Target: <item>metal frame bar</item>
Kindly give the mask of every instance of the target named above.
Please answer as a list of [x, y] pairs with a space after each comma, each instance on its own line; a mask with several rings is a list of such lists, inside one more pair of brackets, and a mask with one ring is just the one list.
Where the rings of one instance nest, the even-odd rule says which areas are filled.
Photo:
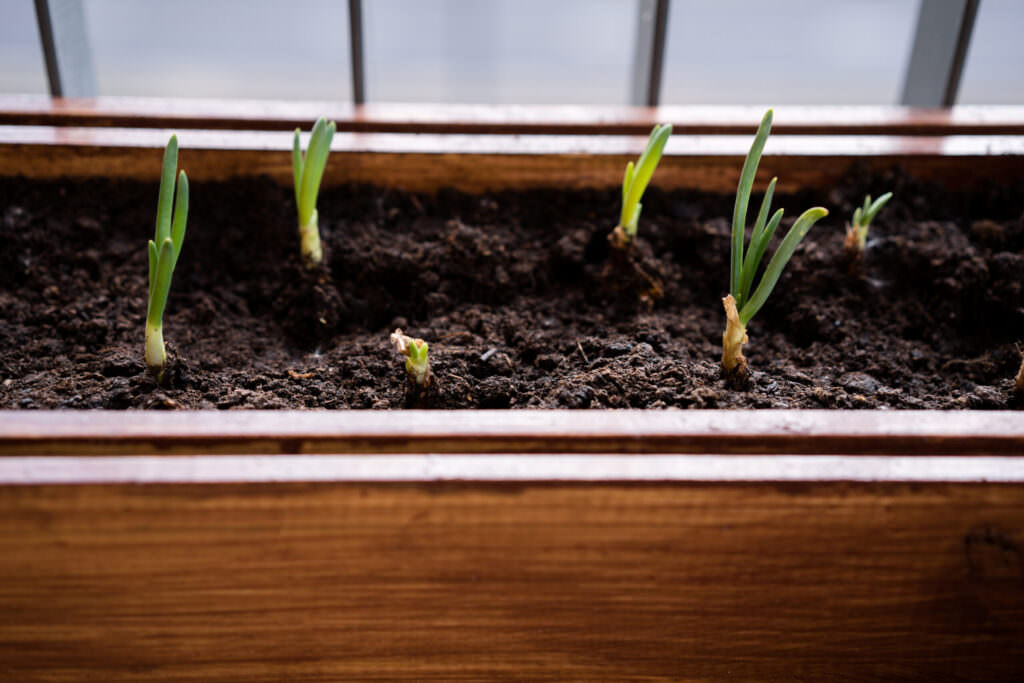
[[[922, 0], [901, 100], [904, 105], [929, 107], [952, 106], [955, 102], [980, 0]], [[34, 0], [42, 47], [51, 95], [69, 97], [94, 97], [97, 93], [95, 74], [85, 23], [83, 0]], [[669, 0], [639, 0], [630, 103], [641, 106], [657, 106], [660, 100]], [[362, 7], [362, 0], [349, 0], [349, 15], [353, 102], [362, 105], [366, 100]]]
[[59, 97], [94, 97], [97, 93], [95, 74], [85, 22], [83, 0], [35, 0], [35, 8], [51, 96]]
[[669, 5], [669, 0], [639, 0], [637, 28], [632, 72], [633, 76], [630, 86], [630, 103], [639, 106], [657, 106], [660, 100], [660, 96]]
[[349, 0], [349, 18], [353, 100], [355, 104], [363, 104], [365, 100], [365, 76], [363, 46], [363, 28], [361, 0]]
[[901, 101], [904, 105], [926, 107], [951, 107], [955, 102], [980, 0], [922, 0], [910, 59], [908, 64]]

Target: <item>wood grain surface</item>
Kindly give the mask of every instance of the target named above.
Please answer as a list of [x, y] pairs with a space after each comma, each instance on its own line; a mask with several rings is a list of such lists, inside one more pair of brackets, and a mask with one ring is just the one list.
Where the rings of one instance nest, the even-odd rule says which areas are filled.
[[0, 411], [0, 455], [95, 455], [196, 454], [551, 453], [759, 454], [880, 455], [955, 455], [1024, 456], [1024, 419], [1016, 411], [861, 411], [798, 410], [694, 411], [409, 411], [210, 411], [156, 412], [84, 411]]
[[[483, 105], [411, 103], [370, 103], [362, 105], [333, 101], [285, 101], [185, 98], [105, 97], [90, 98], [52, 98], [41, 95], [0, 95], [0, 123], [24, 125], [203, 128], [237, 130], [308, 130], [319, 115], [337, 121], [339, 131], [425, 133], [606, 135], [611, 134], [647, 135], [656, 123], [672, 123], [679, 134], [754, 134], [766, 106], [711, 106], [699, 105], [647, 107], [578, 105]], [[838, 134], [869, 135], [982, 135], [1024, 133], [1024, 107], [989, 105], [928, 109], [893, 106], [777, 106], [773, 130], [779, 134], [807, 135]]]
[[[1016, 414], [755, 412], [723, 413], [233, 413], [0, 413], [0, 681], [550, 680], [1024, 680], [1024, 424]], [[169, 127], [181, 130], [181, 163], [195, 183], [263, 173], [290, 184], [290, 136], [283, 132], [327, 112], [341, 123], [325, 183], [370, 182], [413, 190], [613, 186], [655, 120], [679, 126], [659, 171], [658, 185], [731, 192], [760, 111], [738, 108], [636, 110], [353, 107], [180, 101], [49, 101], [0, 97], [0, 130], [0, 174], [39, 178], [106, 176], [156, 180]], [[855, 162], [879, 169], [896, 165], [955, 189], [1024, 172], [1024, 116], [1018, 108], [957, 108], [937, 113], [881, 108], [834, 110], [780, 108], [758, 183], [778, 174], [782, 191], [830, 186]]]
[[[369, 183], [415, 191], [434, 191], [445, 186], [469, 192], [546, 187], [577, 188], [621, 185], [622, 167], [641, 152], [647, 139], [643, 136], [475, 135], [414, 135], [379, 133], [337, 133], [332, 144], [332, 160], [324, 177], [324, 184]], [[899, 166], [915, 176], [955, 188], [969, 188], [996, 178], [1024, 174], [1024, 136], [775, 136], [770, 139], [755, 182], [759, 188], [778, 175], [780, 191], [790, 192], [805, 188], [827, 188], [836, 184], [855, 162], [880, 171]], [[115, 177], [157, 181], [162, 151], [173, 130], [0, 126], [0, 175], [45, 179], [60, 178]], [[180, 165], [196, 183], [264, 174], [284, 184], [292, 183], [291, 138], [287, 133], [195, 130], [179, 131]], [[739, 169], [750, 144], [750, 135], [673, 136], [658, 169], [657, 183], [662, 188], [691, 188], [734, 193]]]
[[25, 487], [0, 489], [0, 679], [15, 681], [279, 681], [856, 680], [1020, 680], [1024, 673], [1024, 561], [1020, 547], [1024, 516], [1020, 487], [996, 485], [808, 485], [501, 485], [463, 484]]

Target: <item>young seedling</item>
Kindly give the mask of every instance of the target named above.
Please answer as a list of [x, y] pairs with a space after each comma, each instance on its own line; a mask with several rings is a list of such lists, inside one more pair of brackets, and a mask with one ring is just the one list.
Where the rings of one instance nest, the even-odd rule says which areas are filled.
[[826, 209], [819, 207], [811, 208], [799, 216], [780, 243], [764, 271], [756, 288], [751, 288], [766, 250], [783, 216], [783, 208], [776, 211], [769, 221], [768, 216], [777, 178], [771, 180], [765, 193], [745, 253], [744, 248], [745, 226], [750, 194], [763, 149], [769, 135], [773, 114], [769, 109], [763, 118], [741, 171], [733, 214], [730, 269], [730, 293], [723, 300], [727, 321], [723, 342], [722, 366], [728, 375], [741, 377], [747, 374], [746, 360], [742, 354], [742, 347], [748, 340], [745, 327], [767, 300], [800, 242], [816, 222], [828, 214]]
[[645, 149], [635, 164], [631, 161], [627, 165], [623, 182], [622, 195], [622, 207], [619, 223], [608, 237], [615, 248], [625, 249], [631, 246], [635, 238], [642, 206], [640, 201], [662, 156], [666, 143], [672, 132], [672, 127], [669, 123], [654, 126]]
[[871, 195], [866, 196], [862, 207], [855, 209], [852, 221], [847, 227], [844, 245], [846, 252], [857, 259], [861, 257], [865, 246], [870, 224], [877, 214], [892, 197], [892, 192], [888, 192], [872, 202]]
[[336, 129], [335, 122], [327, 123], [326, 118], [322, 117], [315, 122], [306, 154], [302, 152], [300, 142], [300, 129], [295, 130], [293, 142], [293, 168], [295, 196], [298, 212], [301, 255], [306, 266], [311, 269], [318, 267], [322, 262], [323, 258], [318, 225], [317, 197], [330, 149], [330, 144]]
[[[160, 184], [156, 221], [155, 238], [148, 242], [148, 273], [149, 292], [145, 332], [145, 363], [158, 381], [162, 381], [167, 360], [163, 337], [162, 323], [174, 269], [179, 257], [185, 234], [189, 200], [189, 187], [185, 170], [178, 172], [177, 186], [175, 190], [175, 175], [178, 157], [178, 144], [176, 136], [172, 136], [165, 149]], [[174, 202], [172, 217], [172, 197]]]
[[405, 367], [411, 385], [419, 392], [425, 392], [432, 380], [432, 376], [428, 356], [428, 344], [424, 340], [412, 338], [404, 334], [399, 327], [390, 336], [390, 340], [400, 355], [405, 356]]

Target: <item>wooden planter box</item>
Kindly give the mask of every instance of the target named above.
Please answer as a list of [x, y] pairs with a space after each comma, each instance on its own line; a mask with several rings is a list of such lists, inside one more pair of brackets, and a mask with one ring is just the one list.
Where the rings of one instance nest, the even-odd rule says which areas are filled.
[[[1021, 679], [1024, 675], [1024, 421], [1020, 413], [762, 411], [450, 412], [241, 412], [233, 413], [0, 412], [0, 673], [5, 680], [497, 680], [870, 679]], [[167, 126], [190, 130], [181, 161], [195, 180], [264, 173], [291, 182], [288, 130], [325, 112], [339, 118], [332, 182], [382, 182], [409, 189], [614, 185], [654, 120], [672, 120], [683, 134], [659, 171], [659, 185], [731, 191], [759, 111], [738, 109], [599, 110], [286, 106], [110, 100], [58, 102], [37, 98], [0, 98], [0, 174], [39, 177], [127, 176], [156, 179]], [[855, 160], [880, 168], [898, 162], [917, 175], [953, 185], [1024, 173], [1024, 117], [1019, 110], [781, 109], [763, 175], [779, 174], [786, 190], [830, 184]]]

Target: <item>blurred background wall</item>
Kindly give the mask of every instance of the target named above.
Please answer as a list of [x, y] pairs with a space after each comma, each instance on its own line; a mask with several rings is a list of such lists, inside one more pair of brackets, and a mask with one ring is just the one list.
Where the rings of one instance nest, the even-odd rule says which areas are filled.
[[[367, 101], [529, 104], [628, 104], [639, 0], [363, 0]], [[775, 0], [770, 4], [739, 0], [671, 0], [668, 20], [661, 98], [663, 104], [891, 104], [899, 102], [920, 0]], [[85, 18], [100, 95], [351, 100], [348, 11], [346, 0], [85, 0]], [[1024, 104], [1024, 1], [984, 0], [980, 3], [957, 101], [964, 104]], [[47, 85], [33, 0], [0, 0], [0, 93], [47, 93]]]

